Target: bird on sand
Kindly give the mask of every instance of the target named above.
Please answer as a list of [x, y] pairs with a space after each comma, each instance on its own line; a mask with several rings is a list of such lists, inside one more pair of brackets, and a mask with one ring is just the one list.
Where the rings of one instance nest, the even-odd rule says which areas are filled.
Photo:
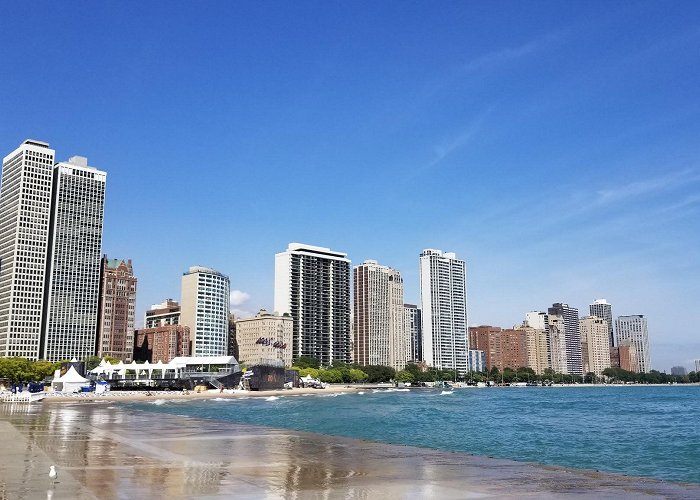
[[55, 484], [57, 477], [58, 474], [54, 465], [52, 465], [50, 466], [49, 475], [49, 479]]

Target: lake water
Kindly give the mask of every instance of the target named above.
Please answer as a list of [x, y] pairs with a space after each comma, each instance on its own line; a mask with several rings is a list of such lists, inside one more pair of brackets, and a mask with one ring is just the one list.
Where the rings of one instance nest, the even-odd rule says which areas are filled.
[[402, 444], [552, 465], [589, 469], [669, 480], [700, 483], [700, 387], [669, 386], [665, 387], [625, 386], [621, 387], [517, 388], [457, 389], [450, 394], [430, 389], [398, 390], [368, 390], [362, 393], [308, 395], [189, 401], [172, 400], [129, 404], [134, 409], [313, 432], [397, 444]]

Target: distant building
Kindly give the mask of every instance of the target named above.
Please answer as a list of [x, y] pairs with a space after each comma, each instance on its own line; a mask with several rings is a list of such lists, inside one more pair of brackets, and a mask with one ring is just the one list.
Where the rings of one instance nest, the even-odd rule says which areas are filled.
[[345, 253], [334, 251], [328, 248], [314, 246], [297, 243], [290, 243], [286, 251], [275, 255], [275, 275], [274, 310], [280, 314], [289, 313], [293, 319], [292, 358], [296, 359], [302, 356], [315, 358], [323, 365], [330, 365], [335, 359], [349, 364], [352, 357], [350, 315], [350, 261]]
[[410, 304], [404, 304], [404, 326], [406, 330], [406, 335], [410, 341], [409, 359], [415, 361], [423, 361], [422, 346], [422, 328], [421, 311], [416, 305]]
[[432, 249], [426, 249], [420, 255], [420, 289], [423, 339], [422, 344], [423, 356], [428, 364], [439, 369], [453, 369], [462, 377], [468, 372], [467, 359], [467, 351], [469, 347], [467, 325], [467, 311], [466, 264], [453, 253]]
[[569, 365], [567, 361], [567, 347], [565, 329], [565, 321], [563, 317], [559, 315], [547, 315], [547, 328], [549, 366], [555, 373], [569, 374]]
[[[545, 329], [534, 328], [529, 325], [526, 319], [526, 323], [516, 329], [526, 332], [525, 333], [525, 338], [527, 362], [525, 366], [533, 369], [536, 374], [543, 374], [545, 369], [549, 368], [548, 336]], [[544, 325], [546, 323], [540, 323]]]
[[249, 366], [257, 365], [292, 366], [292, 351], [293, 319], [290, 315], [282, 316], [269, 313], [262, 308], [254, 318], [240, 319], [236, 320], [236, 335], [240, 357], [238, 358], [240, 362]]
[[190, 332], [189, 327], [175, 324], [166, 324], [166, 325], [137, 330], [135, 332], [134, 361], [147, 361], [150, 363], [156, 363], [160, 361], [167, 363], [175, 357], [183, 357], [191, 355], [190, 343]]
[[501, 328], [488, 325], [469, 327], [469, 343], [471, 348], [484, 352], [484, 361], [486, 370], [490, 370], [494, 367], [501, 369], [501, 340], [500, 336]]
[[487, 371], [485, 360], [485, 355], [484, 351], [474, 349], [470, 349], [467, 351], [468, 373], [481, 373]]
[[647, 320], [643, 315], [631, 315], [629, 316], [619, 316], [616, 321], [616, 327], [618, 346], [621, 341], [630, 340], [634, 348], [638, 366], [639, 373], [646, 373], [651, 370]]
[[675, 366], [671, 368], [671, 375], [678, 376], [683, 376], [687, 375], [687, 371], [685, 367], [681, 366]]
[[189, 327], [193, 356], [226, 356], [228, 351], [228, 323], [230, 288], [230, 282], [228, 276], [210, 268], [194, 266], [182, 275], [180, 324]]
[[0, 290], [0, 357], [21, 357], [36, 360], [44, 354], [40, 352], [40, 342], [43, 337], [42, 320], [43, 316], [49, 234], [50, 211], [52, 196], [52, 175], [55, 151], [46, 142], [27, 140], [3, 159], [0, 193]]
[[228, 355], [239, 359], [239, 350], [236, 335], [236, 321], [234, 313], [230, 312], [228, 319]]
[[145, 312], [144, 323], [144, 328], [152, 328], [169, 325], [175, 325], [180, 324], [181, 309], [179, 303], [168, 297], [163, 303], [152, 305], [150, 309]]
[[510, 368], [514, 370], [528, 366], [527, 346], [526, 337], [526, 331], [519, 329], [505, 329], [500, 332], [501, 342], [501, 360], [499, 368], [501, 371], [506, 368]]
[[700, 359], [696, 359], [695, 362], [695, 371], [696, 373], [700, 373]]
[[393, 268], [379, 265], [376, 261], [368, 260], [353, 268], [354, 279], [353, 324], [353, 362], [362, 366], [371, 365], [381, 365], [393, 367], [397, 371], [404, 369], [409, 356], [410, 341], [407, 337], [404, 325], [404, 308], [403, 299], [404, 295], [403, 280], [400, 273]]
[[584, 373], [592, 372], [601, 377], [604, 369], [611, 367], [610, 358], [610, 354], [609, 331], [607, 321], [596, 316], [589, 316], [580, 319], [580, 329], [582, 348], [582, 357]]
[[548, 320], [547, 313], [539, 311], [534, 311], [526, 313], [525, 324], [530, 327], [535, 329], [547, 331]]
[[619, 341], [618, 339], [618, 346], [610, 349], [611, 367], [620, 368], [627, 371], [634, 372], [638, 372], [638, 365], [636, 355], [636, 351], [630, 340], [625, 340]]
[[97, 356], [110, 356], [127, 362], [132, 359], [134, 348], [134, 325], [137, 278], [133, 275], [132, 260], [110, 259], [105, 256], [101, 260], [102, 269], [101, 276], [98, 331]]
[[582, 357], [581, 350], [581, 338], [579, 328], [579, 322], [578, 309], [571, 307], [567, 304], [563, 303], [554, 303], [548, 310], [548, 316], [559, 316], [563, 318], [564, 326], [564, 332], [566, 347], [566, 357], [567, 373], [575, 375], [583, 375]]
[[614, 340], [614, 331], [612, 311], [612, 306], [604, 299], [598, 299], [593, 302], [594, 303], [589, 305], [589, 312], [590, 316], [595, 316], [603, 319], [607, 322], [609, 339], [609, 347], [613, 347], [615, 345]]

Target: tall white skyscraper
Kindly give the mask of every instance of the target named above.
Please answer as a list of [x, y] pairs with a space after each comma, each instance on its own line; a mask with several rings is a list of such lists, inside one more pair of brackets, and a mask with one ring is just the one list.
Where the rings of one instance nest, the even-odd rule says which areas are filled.
[[612, 306], [604, 299], [598, 299], [593, 302], [594, 303], [589, 305], [589, 314], [605, 320], [607, 322], [609, 341], [609, 347], [614, 347], [614, 331], [612, 311]]
[[334, 251], [328, 248], [290, 242], [287, 251], [275, 255], [275, 275], [274, 308], [278, 314], [289, 313], [293, 319], [293, 359], [303, 356], [315, 358], [323, 365], [329, 365], [335, 360], [346, 362], [351, 362], [350, 309], [350, 261], [345, 253]]
[[181, 292], [181, 307], [180, 324], [190, 328], [190, 336], [193, 356], [226, 356], [228, 348], [228, 324], [230, 288], [230, 282], [228, 276], [209, 268], [197, 266], [189, 267], [189, 272], [183, 274]]
[[52, 188], [52, 173], [55, 153], [46, 142], [27, 140], [3, 159], [2, 180], [0, 191], [0, 357], [14, 356], [37, 359], [40, 354], [46, 273]]
[[389, 267], [379, 265], [376, 261], [368, 260], [354, 268], [353, 361], [361, 365], [379, 365], [390, 366], [397, 370], [403, 370], [409, 357], [410, 341], [404, 326], [404, 307], [403, 300], [404, 294], [403, 279], [398, 271]]
[[630, 315], [628, 316], [619, 316], [616, 321], [617, 342], [619, 346], [621, 341], [629, 340], [634, 347], [636, 352], [638, 367], [640, 373], [646, 373], [651, 370], [650, 355], [648, 335], [647, 319], [642, 315]]
[[426, 249], [420, 255], [420, 275], [421, 307], [423, 326], [422, 348], [424, 360], [430, 365], [440, 369], [451, 369], [463, 376], [468, 372], [467, 352], [468, 347], [466, 272], [465, 262], [456, 258], [455, 253], [448, 253], [433, 249]]
[[96, 353], [100, 274], [105, 188], [107, 174], [87, 165], [87, 158], [77, 156], [56, 165], [53, 172], [53, 200], [51, 212], [48, 279], [45, 295], [43, 335], [40, 348], [40, 356], [50, 362], [73, 358], [82, 359]]

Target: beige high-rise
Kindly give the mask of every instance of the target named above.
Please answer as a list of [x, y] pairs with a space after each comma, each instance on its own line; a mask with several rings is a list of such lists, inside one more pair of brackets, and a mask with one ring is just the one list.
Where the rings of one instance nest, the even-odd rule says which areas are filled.
[[591, 372], [601, 377], [603, 370], [611, 366], [610, 359], [609, 328], [607, 321], [605, 319], [594, 316], [587, 316], [579, 320], [579, 327], [581, 336], [582, 352], [582, 359], [584, 367], [584, 373]]
[[398, 271], [389, 267], [379, 265], [376, 261], [368, 260], [354, 268], [353, 355], [354, 362], [361, 365], [379, 365], [390, 366], [397, 370], [402, 370], [411, 356], [410, 349], [410, 339], [404, 326], [403, 279]]
[[228, 351], [228, 325], [230, 286], [229, 277], [208, 267], [193, 266], [182, 276], [180, 324], [190, 328], [190, 339], [192, 343], [192, 356], [226, 356]]
[[547, 335], [545, 330], [531, 327], [524, 323], [516, 329], [525, 331], [526, 339], [527, 367], [532, 368], [536, 374], [542, 374], [546, 368], [549, 368], [547, 341]]
[[236, 338], [238, 346], [239, 362], [248, 366], [258, 365], [258, 364], [287, 367], [292, 365], [292, 356], [293, 320], [290, 315], [273, 315], [262, 308], [254, 318], [240, 319], [236, 320]]

